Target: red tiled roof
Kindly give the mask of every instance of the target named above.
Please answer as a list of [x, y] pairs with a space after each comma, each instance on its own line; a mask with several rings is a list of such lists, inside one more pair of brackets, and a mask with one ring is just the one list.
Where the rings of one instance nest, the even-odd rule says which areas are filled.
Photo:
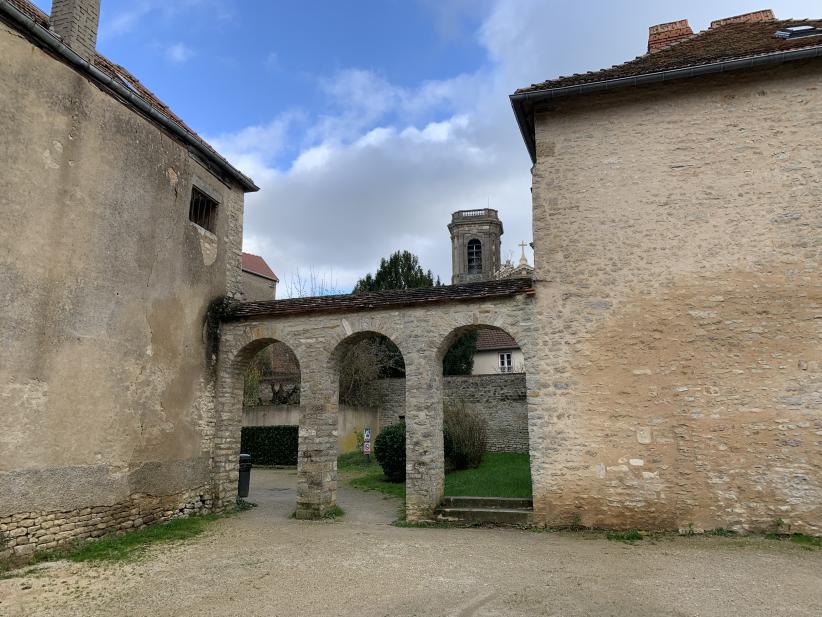
[[[755, 56], [765, 55], [802, 48], [822, 46], [822, 36], [812, 36], [786, 40], [775, 37], [776, 31], [787, 27], [807, 25], [822, 27], [822, 19], [810, 20], [772, 20], [722, 23], [678, 42], [664, 49], [640, 56], [633, 60], [602, 70], [552, 79], [517, 90], [516, 94], [573, 86], [627, 77], [632, 77], [675, 69], [686, 68]], [[721, 23], [727, 20], [716, 20]]]
[[261, 256], [243, 252], [242, 255], [242, 270], [273, 281], [279, 282], [278, 278]]
[[[123, 67], [111, 61], [107, 58], [95, 52], [94, 66], [98, 69], [136, 94], [163, 115], [187, 131], [203, 148], [222, 161], [230, 168], [234, 169], [214, 148], [203, 139], [152, 92], [147, 88], [133, 75]], [[49, 29], [49, 16], [27, 0], [8, 0], [8, 2], [43, 28]], [[249, 185], [253, 187], [253, 182], [239, 171], [235, 170], [237, 176], [246, 180]]]
[[484, 351], [504, 349], [514, 349], [519, 348], [519, 344], [504, 330], [487, 328], [478, 331], [476, 346], [476, 351]]
[[233, 320], [254, 317], [276, 317], [310, 313], [367, 311], [412, 306], [491, 299], [533, 293], [532, 278], [513, 278], [456, 285], [352, 294], [238, 303], [228, 310], [223, 318], [227, 320]]

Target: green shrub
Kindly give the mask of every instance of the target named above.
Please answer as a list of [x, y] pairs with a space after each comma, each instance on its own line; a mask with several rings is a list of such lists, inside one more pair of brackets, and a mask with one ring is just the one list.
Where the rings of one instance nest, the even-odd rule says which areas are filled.
[[481, 463], [487, 448], [487, 428], [485, 420], [475, 412], [465, 408], [464, 400], [446, 402], [444, 409], [444, 428], [443, 432], [446, 467], [453, 470], [457, 470], [478, 467]]
[[406, 471], [405, 423], [399, 423], [382, 429], [374, 442], [374, 454], [387, 479], [392, 482], [404, 482]]
[[298, 450], [298, 426], [253, 426], [242, 428], [241, 437], [241, 452], [252, 455], [252, 464], [267, 465], [296, 465]]

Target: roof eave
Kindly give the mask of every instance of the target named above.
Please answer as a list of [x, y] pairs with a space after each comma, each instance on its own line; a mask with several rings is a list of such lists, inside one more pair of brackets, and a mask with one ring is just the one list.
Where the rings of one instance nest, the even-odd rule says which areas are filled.
[[536, 105], [560, 98], [565, 98], [587, 94], [706, 75], [755, 68], [768, 65], [812, 58], [822, 57], [822, 44], [803, 48], [757, 55], [700, 65], [619, 78], [561, 87], [513, 93], [509, 96], [516, 119], [532, 161], [536, 164], [536, 146], [533, 113]]
[[279, 278], [274, 275], [273, 277], [247, 268], [242, 268], [242, 271], [271, 281], [279, 284]]
[[65, 44], [55, 35], [5, 0], [0, 0], [0, 14], [5, 16], [49, 50], [86, 75], [97, 83], [114, 92], [130, 106], [134, 108], [179, 138], [190, 148], [240, 185], [245, 192], [255, 192], [260, 189], [250, 178], [235, 168], [225, 159], [217, 153], [204, 146], [202, 142], [190, 131], [161, 112], [144, 99], [110, 77], [101, 71]]

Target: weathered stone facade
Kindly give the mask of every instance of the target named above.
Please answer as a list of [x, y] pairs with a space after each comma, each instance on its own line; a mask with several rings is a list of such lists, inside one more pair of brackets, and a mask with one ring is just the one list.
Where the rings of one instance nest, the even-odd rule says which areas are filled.
[[240, 298], [244, 301], [273, 300], [276, 295], [276, 282], [248, 271], [242, 271], [242, 278]]
[[251, 358], [265, 345], [274, 341], [285, 343], [294, 351], [301, 368], [301, 420], [299, 437], [297, 518], [317, 518], [336, 504], [337, 408], [338, 361], [345, 344], [363, 335], [377, 333], [389, 337], [402, 352], [406, 365], [406, 443], [407, 457], [406, 514], [410, 521], [428, 518], [442, 495], [444, 468], [442, 445], [443, 380], [442, 358], [458, 334], [472, 328], [490, 326], [502, 328], [521, 341], [527, 364], [533, 360], [534, 323], [531, 314], [532, 300], [524, 294], [506, 297], [380, 310], [376, 309], [354, 313], [331, 313], [319, 312], [250, 318], [224, 322], [222, 327], [218, 385], [218, 421], [215, 438], [215, 492], [218, 507], [233, 499], [236, 488], [237, 459], [242, 413], [241, 403], [244, 371]]
[[789, 63], [774, 69], [726, 74], [556, 101], [536, 119], [537, 162], [532, 172], [538, 327], [535, 378], [529, 372], [529, 393], [539, 413], [531, 413], [531, 443], [536, 519], [547, 524], [567, 524], [578, 514], [584, 524], [607, 527], [765, 529], [781, 519], [790, 530], [822, 534], [822, 178], [820, 174], [820, 60]]
[[[89, 537], [208, 507], [214, 427], [215, 358], [208, 344], [204, 318], [211, 299], [239, 290], [244, 190], [230, 178], [214, 172], [186, 146], [79, 71], [46, 52], [0, 18], [0, 145], [4, 162], [0, 177], [0, 341], [4, 359], [0, 366], [0, 529], [17, 555], [80, 537]], [[190, 195], [194, 184], [218, 200], [215, 234], [200, 228], [188, 220]]]

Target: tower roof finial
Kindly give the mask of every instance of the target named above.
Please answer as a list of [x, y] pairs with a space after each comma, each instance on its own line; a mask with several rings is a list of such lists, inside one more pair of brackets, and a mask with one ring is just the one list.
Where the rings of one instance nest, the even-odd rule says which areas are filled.
[[527, 258], [525, 254], [525, 247], [529, 245], [524, 241], [517, 245], [521, 247], [521, 256], [519, 261], [519, 265], [522, 266], [529, 266]]

